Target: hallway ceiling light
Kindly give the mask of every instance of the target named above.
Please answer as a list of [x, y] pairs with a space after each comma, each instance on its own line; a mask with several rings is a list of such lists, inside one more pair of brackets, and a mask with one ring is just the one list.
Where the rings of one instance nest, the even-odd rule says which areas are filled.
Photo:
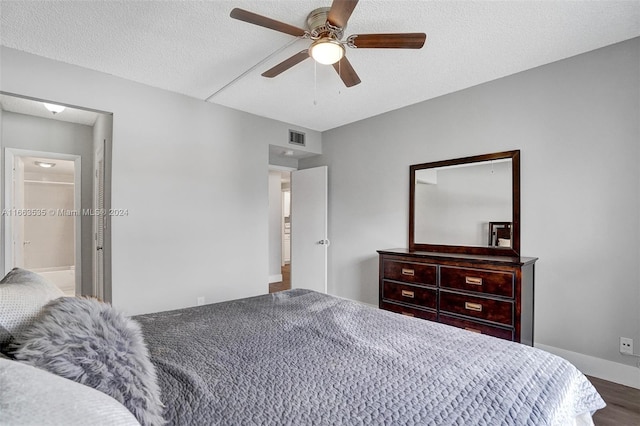
[[46, 108], [55, 115], [56, 114], [65, 110], [65, 107], [60, 105], [53, 104], [47, 103], [43, 103]]
[[51, 168], [55, 166], [56, 164], [56, 163], [37, 161], [35, 161], [35, 164], [40, 167], [45, 168]]

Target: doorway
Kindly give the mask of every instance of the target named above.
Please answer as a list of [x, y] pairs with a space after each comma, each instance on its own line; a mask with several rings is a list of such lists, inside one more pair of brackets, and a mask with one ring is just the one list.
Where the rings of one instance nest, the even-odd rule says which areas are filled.
[[269, 237], [270, 243], [269, 262], [270, 266], [269, 277], [269, 293], [291, 289], [291, 227], [290, 204], [291, 200], [290, 183], [290, 170], [276, 169], [272, 167], [269, 173]]
[[329, 244], [328, 235], [328, 169], [326, 165], [306, 169], [289, 171], [285, 174], [281, 171], [271, 169], [269, 173], [269, 272], [270, 292], [285, 290], [291, 288], [303, 288], [325, 293], [327, 292], [327, 248]]
[[[24, 191], [17, 194], [20, 198], [14, 200], [13, 190], [24, 185], [14, 185], [13, 169], [30, 165], [37, 158], [56, 161], [51, 172], [60, 171], [64, 163], [58, 161], [73, 161], [75, 203], [74, 207], [53, 205], [44, 209], [48, 212], [49, 207], [59, 216], [66, 215], [67, 223], [73, 221], [73, 234], [59, 233], [59, 245], [66, 246], [69, 241], [73, 243], [73, 262], [38, 263], [25, 263], [24, 254], [27, 247], [27, 262], [30, 248], [35, 248], [35, 241], [52, 231], [38, 231], [31, 237], [25, 235], [31, 228], [33, 220], [4, 215], [0, 221], [0, 242], [5, 252], [0, 256], [0, 272], [7, 273], [13, 266], [21, 266], [43, 274], [51, 281], [59, 282], [65, 275], [67, 285], [59, 284], [66, 294], [72, 294], [97, 297], [107, 302], [111, 302], [111, 248], [110, 217], [105, 214], [111, 208], [111, 170], [113, 123], [113, 114], [106, 112], [60, 104], [49, 101], [0, 92], [0, 156], [4, 157], [0, 162], [2, 180], [0, 201], [3, 212], [24, 201]], [[27, 185], [46, 187], [45, 193], [58, 193], [53, 188], [67, 186], [67, 194], [70, 187], [68, 177], [58, 176], [58, 180], [42, 177], [31, 180], [52, 180], [58, 183], [27, 182]], [[68, 286], [68, 276], [74, 276], [74, 286]], [[20, 157], [21, 161], [14, 164], [14, 157]], [[14, 228], [19, 232], [23, 235], [14, 235]], [[24, 161], [23, 156], [35, 157]]]
[[61, 289], [66, 296], [81, 295], [81, 210], [80, 174], [81, 156], [14, 149], [5, 150], [5, 175], [6, 189], [5, 228], [7, 232], [5, 243], [5, 263], [9, 269], [16, 267], [24, 268], [40, 274]]

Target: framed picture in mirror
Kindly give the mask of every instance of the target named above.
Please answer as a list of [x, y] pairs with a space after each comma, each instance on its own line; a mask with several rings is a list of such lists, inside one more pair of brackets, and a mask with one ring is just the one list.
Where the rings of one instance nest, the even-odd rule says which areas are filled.
[[503, 247], [511, 247], [512, 231], [512, 222], [489, 222], [488, 241], [488, 246]]

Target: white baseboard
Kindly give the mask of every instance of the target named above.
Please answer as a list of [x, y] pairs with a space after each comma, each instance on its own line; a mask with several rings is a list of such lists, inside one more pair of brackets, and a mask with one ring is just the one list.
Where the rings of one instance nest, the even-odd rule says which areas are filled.
[[640, 368], [610, 361], [546, 345], [535, 343], [534, 346], [539, 349], [546, 351], [563, 358], [570, 362], [586, 375], [592, 376], [609, 381], [638, 389], [640, 389]]
[[276, 275], [270, 275], [269, 278], [269, 284], [283, 281], [283, 277], [282, 274], [278, 274]]

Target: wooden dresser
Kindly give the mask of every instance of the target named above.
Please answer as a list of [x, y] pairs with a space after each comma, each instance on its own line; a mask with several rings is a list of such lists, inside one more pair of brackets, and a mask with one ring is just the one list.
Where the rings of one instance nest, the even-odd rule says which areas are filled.
[[379, 250], [379, 308], [399, 313], [439, 322], [481, 333], [533, 346], [534, 286], [534, 265], [537, 258], [470, 255], [464, 254], [411, 251], [405, 249]]

